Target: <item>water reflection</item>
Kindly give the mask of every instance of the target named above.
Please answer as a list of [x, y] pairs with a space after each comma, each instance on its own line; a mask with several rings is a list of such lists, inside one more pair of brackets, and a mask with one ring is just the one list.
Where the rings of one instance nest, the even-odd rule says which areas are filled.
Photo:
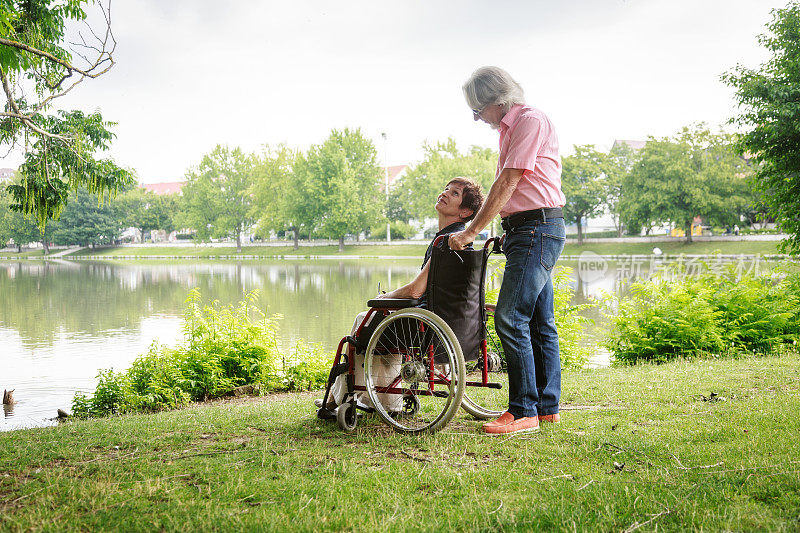
[[268, 314], [281, 314], [280, 340], [285, 347], [302, 338], [331, 347], [350, 329], [353, 315], [364, 308], [366, 300], [376, 294], [378, 282], [387, 288], [390, 278], [395, 285], [407, 283], [419, 270], [418, 258], [399, 261], [314, 261], [190, 262], [156, 263], [37, 261], [0, 262], [0, 351], [3, 368], [0, 378], [0, 388], [15, 388], [18, 402], [14, 409], [5, 411], [0, 430], [42, 424], [55, 415], [56, 408], [68, 408], [75, 390], [92, 390], [98, 368], [124, 369], [155, 340], [167, 345], [181, 342], [182, 313], [188, 290], [197, 286], [206, 301], [217, 300], [224, 304], [239, 302], [246, 291], [260, 290], [260, 305]]
[[[419, 270], [419, 260], [351, 260], [303, 261], [263, 260], [239, 262], [213, 261], [136, 262], [0, 261], [0, 388], [16, 389], [17, 404], [4, 411], [0, 430], [41, 424], [55, 416], [57, 408], [69, 408], [74, 391], [93, 389], [98, 368], [125, 369], [137, 355], [144, 353], [153, 341], [173, 345], [181, 341], [182, 311], [189, 288], [198, 287], [206, 300], [218, 300], [224, 304], [239, 302], [245, 292], [259, 288], [261, 309], [283, 315], [280, 327], [281, 344], [288, 347], [298, 338], [325, 344], [330, 350], [350, 328], [353, 317], [376, 292], [379, 281], [384, 288], [406, 284]], [[656, 261], [634, 267], [634, 262], [559, 262], [573, 268], [572, 277], [576, 292], [574, 303], [583, 303], [607, 294], [623, 293], [631, 279], [650, 276], [665, 265]], [[600, 332], [608, 325], [597, 307], [588, 313]], [[593, 365], [608, 365], [608, 355], [597, 350]], [[499, 286], [499, 277], [489, 282], [489, 289]], [[590, 331], [586, 343], [597, 342]]]
[[52, 347], [61, 335], [92, 338], [118, 330], [125, 331], [139, 329], [144, 318], [159, 315], [180, 317], [188, 290], [197, 286], [205, 299], [231, 303], [239, 301], [244, 293], [254, 289], [260, 289], [260, 304], [270, 313], [283, 314], [282, 332], [285, 342], [304, 336], [327, 344], [349, 326], [350, 316], [362, 308], [366, 300], [375, 294], [379, 280], [385, 288], [390, 275], [396, 283], [405, 283], [418, 272], [417, 259], [385, 265], [348, 262], [202, 263], [154, 264], [39, 262], [0, 263], [0, 326], [14, 330], [24, 348]]

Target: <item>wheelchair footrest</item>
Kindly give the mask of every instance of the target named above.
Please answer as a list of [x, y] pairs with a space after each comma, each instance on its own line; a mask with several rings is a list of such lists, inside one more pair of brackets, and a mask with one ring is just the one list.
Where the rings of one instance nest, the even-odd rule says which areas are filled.
[[324, 407], [320, 407], [317, 412], [317, 417], [323, 420], [336, 420], [337, 416], [336, 410], [331, 410]]

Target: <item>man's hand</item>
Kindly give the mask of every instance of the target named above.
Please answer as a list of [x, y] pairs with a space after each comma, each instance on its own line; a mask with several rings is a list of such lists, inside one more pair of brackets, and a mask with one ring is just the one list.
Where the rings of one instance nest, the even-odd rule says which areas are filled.
[[465, 249], [467, 245], [473, 242], [478, 235], [473, 233], [468, 230], [463, 231], [457, 232], [449, 235], [448, 244], [451, 250], [461, 250]]

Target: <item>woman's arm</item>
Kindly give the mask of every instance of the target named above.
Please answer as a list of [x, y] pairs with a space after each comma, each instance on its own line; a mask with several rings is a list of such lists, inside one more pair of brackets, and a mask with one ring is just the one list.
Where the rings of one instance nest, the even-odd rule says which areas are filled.
[[409, 283], [390, 292], [377, 296], [380, 298], [419, 298], [424, 295], [426, 291], [430, 267], [430, 260], [428, 260], [418, 275]]

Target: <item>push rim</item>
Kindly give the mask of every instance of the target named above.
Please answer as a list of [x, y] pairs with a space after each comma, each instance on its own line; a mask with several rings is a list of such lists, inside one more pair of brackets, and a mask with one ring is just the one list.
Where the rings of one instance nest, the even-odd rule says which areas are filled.
[[[435, 432], [445, 426], [453, 417], [461, 404], [465, 371], [460, 344], [451, 329], [440, 317], [424, 309], [414, 308], [397, 311], [382, 321], [371, 337], [365, 353], [365, 385], [370, 399], [380, 417], [395, 430], [405, 433]], [[413, 396], [418, 400], [419, 407], [415, 409], [403, 409], [404, 397]], [[430, 366], [432, 356], [434, 361], [433, 373]]]

